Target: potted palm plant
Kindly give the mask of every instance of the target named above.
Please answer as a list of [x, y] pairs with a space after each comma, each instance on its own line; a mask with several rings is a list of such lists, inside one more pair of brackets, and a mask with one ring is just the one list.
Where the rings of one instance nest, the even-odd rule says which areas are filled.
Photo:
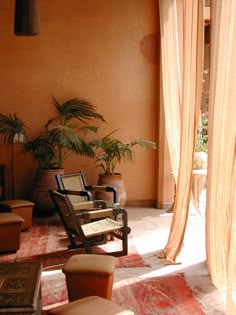
[[[97, 167], [101, 169], [102, 172], [99, 174], [98, 185], [108, 185], [116, 187], [118, 192], [118, 197], [120, 205], [124, 206], [127, 199], [124, 185], [121, 173], [116, 173], [116, 168], [120, 163], [125, 162], [130, 162], [134, 160], [135, 154], [133, 147], [137, 145], [144, 149], [149, 148], [156, 149], [156, 143], [152, 141], [136, 138], [128, 142], [124, 142], [116, 138], [113, 138], [112, 135], [115, 131], [100, 139], [96, 140], [92, 143], [95, 148], [95, 162]], [[102, 192], [98, 192], [95, 199], [109, 199], [109, 197], [106, 193]]]
[[[37, 161], [40, 169], [59, 169], [63, 167], [63, 164], [69, 152], [73, 152], [79, 154], [93, 157], [94, 153], [90, 144], [83, 139], [80, 134], [85, 134], [90, 131], [95, 132], [97, 131], [98, 127], [87, 124], [87, 121], [93, 118], [99, 119], [105, 122], [104, 117], [95, 111], [95, 106], [88, 101], [83, 99], [71, 99], [61, 104], [53, 97], [53, 102], [57, 112], [57, 116], [48, 120], [37, 137], [32, 140], [27, 140], [24, 147], [26, 152], [30, 152], [35, 160]], [[82, 126], [81, 126], [77, 123], [82, 123]]]
[[[90, 157], [94, 157], [94, 153], [91, 144], [85, 141], [83, 136], [88, 132], [97, 132], [97, 127], [87, 123], [93, 118], [105, 122], [104, 117], [97, 112], [95, 106], [87, 100], [77, 98], [68, 100], [60, 104], [54, 97], [52, 100], [57, 112], [56, 116], [48, 120], [39, 133], [34, 139], [27, 137], [24, 127], [23, 132], [25, 139], [23, 146], [25, 152], [29, 152], [38, 164], [38, 168], [36, 174], [36, 180], [35, 187], [32, 194], [32, 199], [41, 212], [45, 212], [50, 213], [53, 206], [50, 197], [47, 190], [56, 188], [55, 174], [64, 172], [63, 167], [63, 163], [70, 152]], [[15, 114], [11, 117], [13, 121], [21, 121]], [[4, 127], [4, 120], [2, 123], [2, 129]], [[5, 126], [7, 129], [7, 124]]]

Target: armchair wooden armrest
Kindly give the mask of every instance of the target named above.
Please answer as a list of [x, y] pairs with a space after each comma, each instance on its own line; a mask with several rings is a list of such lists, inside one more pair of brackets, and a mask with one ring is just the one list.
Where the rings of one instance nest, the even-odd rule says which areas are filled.
[[111, 186], [94, 185], [88, 185], [90, 186], [85, 186], [86, 190], [91, 191], [96, 191], [101, 192], [106, 191], [104, 192], [109, 192], [113, 193], [113, 202], [114, 204], [118, 204], [117, 189], [115, 187]]

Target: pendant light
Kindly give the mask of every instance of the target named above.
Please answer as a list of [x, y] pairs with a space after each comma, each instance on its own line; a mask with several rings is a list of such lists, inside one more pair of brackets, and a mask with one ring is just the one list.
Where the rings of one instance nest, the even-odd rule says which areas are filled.
[[39, 35], [40, 31], [39, 30], [39, 15], [38, 0], [15, 0], [15, 13], [14, 30], [14, 34], [17, 36], [30, 36]]

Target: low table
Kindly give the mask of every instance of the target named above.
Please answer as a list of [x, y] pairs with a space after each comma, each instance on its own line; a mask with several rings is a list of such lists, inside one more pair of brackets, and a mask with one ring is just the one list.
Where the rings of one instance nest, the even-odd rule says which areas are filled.
[[40, 262], [25, 262], [19, 263], [0, 263], [0, 314], [11, 314], [26, 315], [28, 314], [41, 315], [41, 288], [40, 283], [41, 277], [42, 267]]

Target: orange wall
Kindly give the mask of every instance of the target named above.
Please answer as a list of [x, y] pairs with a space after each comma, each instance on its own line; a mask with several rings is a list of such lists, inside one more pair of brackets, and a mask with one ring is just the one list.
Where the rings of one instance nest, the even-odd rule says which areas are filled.
[[[51, 101], [52, 95], [61, 101], [77, 97], [87, 98], [95, 104], [99, 113], [103, 114], [108, 124], [100, 126], [104, 133], [117, 129], [121, 139], [127, 141], [136, 136], [156, 141], [158, 137], [159, 79], [159, 53], [158, 6], [155, 0], [46, 0], [40, 0], [41, 35], [33, 37], [17, 37], [13, 34], [14, 6], [15, 1], [11, 0], [0, 1], [0, 66], [1, 70], [0, 83], [1, 90], [0, 97], [0, 112], [5, 114], [14, 112], [24, 120], [29, 129], [37, 132], [42, 124], [55, 114]], [[123, 173], [128, 200], [156, 200], [157, 151], [151, 150], [145, 152], [138, 148], [135, 161], [125, 165], [121, 165], [118, 170]], [[15, 145], [15, 172], [16, 198], [26, 198], [30, 194], [36, 166], [31, 160], [30, 156], [26, 156], [19, 152], [21, 148]], [[83, 169], [90, 184], [96, 183], [98, 171], [91, 160], [84, 158], [71, 156], [66, 162], [64, 166], [66, 173]], [[1, 144], [0, 162], [7, 165], [8, 179], [10, 170], [9, 164], [10, 154], [6, 147]]]

